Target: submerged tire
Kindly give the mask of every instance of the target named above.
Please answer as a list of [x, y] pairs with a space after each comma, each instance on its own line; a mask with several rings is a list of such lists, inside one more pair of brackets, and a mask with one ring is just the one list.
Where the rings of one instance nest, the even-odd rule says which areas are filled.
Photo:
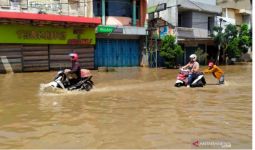
[[86, 83], [81, 86], [81, 90], [84, 90], [89, 91], [93, 88], [92, 84], [88, 83]]
[[180, 87], [184, 85], [181, 83], [177, 83], [176, 82], [175, 87]]

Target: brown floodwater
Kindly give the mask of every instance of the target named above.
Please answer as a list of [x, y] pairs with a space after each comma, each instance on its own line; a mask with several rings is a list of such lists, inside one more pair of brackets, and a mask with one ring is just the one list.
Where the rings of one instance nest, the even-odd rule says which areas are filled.
[[[53, 91], [46, 91], [41, 89], [40, 84], [49, 82], [54, 76], [56, 72], [50, 72], [7, 74], [0, 74], [0, 149], [5, 148], [25, 148], [46, 149], [57, 148], [61, 149], [66, 148], [78, 148], [82, 149], [87, 148], [95, 149], [104, 148], [145, 148], [143, 149], [152, 148], [197, 148], [191, 144], [197, 140], [202, 141], [213, 141], [224, 142], [228, 144], [229, 148], [252, 148], [252, 65], [237, 66], [224, 66], [226, 84], [222, 86], [214, 85], [217, 81], [210, 75], [206, 75], [206, 79], [209, 84], [203, 88], [175, 88], [174, 85], [178, 70], [138, 68], [125, 68], [119, 69], [115, 72], [104, 72], [92, 71], [95, 84], [94, 90], [87, 92], [65, 92], [61, 90]], [[213, 147], [201, 147], [204, 148], [223, 148], [218, 146]]]

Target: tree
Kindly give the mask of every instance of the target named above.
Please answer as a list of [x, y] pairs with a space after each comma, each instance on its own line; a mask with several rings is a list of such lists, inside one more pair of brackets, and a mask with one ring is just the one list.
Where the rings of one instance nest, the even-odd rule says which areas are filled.
[[219, 62], [219, 58], [221, 50], [221, 48], [224, 43], [224, 37], [223, 28], [219, 26], [215, 26], [214, 28], [213, 26], [213, 32], [212, 36], [215, 42], [218, 46], [218, 50], [217, 55], [216, 64], [220, 63]]
[[160, 55], [164, 60], [165, 65], [169, 68], [174, 66], [175, 65], [176, 57], [182, 54], [183, 52], [182, 47], [175, 43], [176, 39], [175, 37], [171, 35], [168, 35], [164, 37], [162, 41], [162, 44], [160, 48]]
[[[236, 29], [234, 30], [227, 30], [227, 27], [225, 33], [226, 38], [229, 37], [231, 37], [230, 35], [235, 35], [231, 38], [228, 38], [227, 41], [228, 41], [226, 47], [227, 53], [228, 53], [230, 58], [237, 58], [241, 56], [241, 54], [246, 54], [250, 46], [251, 48], [252, 41], [249, 28], [247, 24], [242, 24], [244, 25], [241, 25], [239, 32], [235, 26]], [[230, 25], [233, 26], [235, 25]], [[232, 34], [227, 34], [230, 33]]]
[[209, 55], [200, 48], [199, 48], [195, 51], [195, 55], [196, 54], [198, 58], [198, 62], [201, 64], [206, 63], [207, 57]]
[[252, 42], [252, 37], [251, 37], [249, 28], [247, 24], [245, 24], [241, 25], [241, 26], [239, 34], [239, 44], [238, 46], [241, 51], [243, 54], [247, 53], [247, 52], [249, 48], [250, 46], [251, 48]]
[[227, 49], [226, 48], [229, 57], [232, 58], [240, 57], [241, 55], [241, 51], [238, 46], [239, 44], [239, 38], [237, 37], [233, 39], [229, 42]]
[[238, 30], [236, 26], [231, 24], [230, 24], [226, 26], [223, 36], [224, 36], [224, 40], [225, 42], [223, 50], [223, 62], [225, 62], [225, 54], [228, 53], [228, 56], [231, 58], [236, 57], [240, 57], [240, 50], [238, 48], [239, 39], [238, 36]]
[[222, 27], [216, 26], [214, 28], [214, 33], [212, 36], [214, 40], [218, 46], [218, 51], [216, 63], [219, 63], [219, 56], [222, 51], [223, 57], [223, 62], [225, 59], [225, 53], [228, 53], [229, 57], [232, 58], [240, 57], [242, 53], [247, 53], [248, 50], [252, 43], [252, 37], [248, 25], [246, 24], [241, 25], [240, 29], [238, 30], [236, 26], [231, 24], [230, 24], [225, 27], [224, 31]]

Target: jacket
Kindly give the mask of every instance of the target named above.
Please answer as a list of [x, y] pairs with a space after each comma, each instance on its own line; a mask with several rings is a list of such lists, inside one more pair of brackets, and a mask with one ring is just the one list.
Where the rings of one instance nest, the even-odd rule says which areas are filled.
[[214, 64], [212, 68], [209, 68], [203, 71], [205, 73], [212, 73], [214, 77], [218, 79], [219, 81], [221, 77], [224, 73], [223, 70], [218, 67], [218, 66], [215, 65]]

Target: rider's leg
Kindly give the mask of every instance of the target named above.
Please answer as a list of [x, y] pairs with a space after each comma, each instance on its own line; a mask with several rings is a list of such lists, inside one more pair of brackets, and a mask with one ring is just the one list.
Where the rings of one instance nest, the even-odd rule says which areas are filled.
[[187, 87], [190, 87], [191, 82], [192, 84], [193, 78], [193, 74], [189, 74], [188, 76], [188, 80]]
[[222, 75], [219, 81], [219, 84], [224, 84], [224, 75]]

